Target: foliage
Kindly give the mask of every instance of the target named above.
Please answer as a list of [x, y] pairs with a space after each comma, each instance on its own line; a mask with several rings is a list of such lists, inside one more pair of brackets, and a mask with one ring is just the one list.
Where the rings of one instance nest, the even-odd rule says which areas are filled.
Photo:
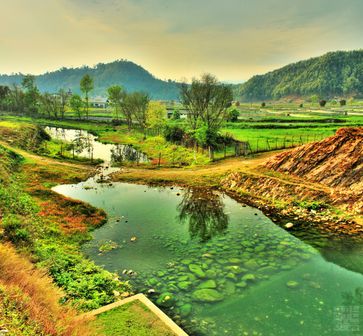
[[73, 94], [70, 99], [69, 103], [72, 110], [77, 113], [78, 118], [81, 118], [83, 103], [82, 99], [79, 95], [75, 94]]
[[137, 122], [139, 127], [141, 128], [144, 134], [144, 137], [146, 137], [145, 131], [147, 126], [147, 111], [150, 100], [149, 96], [145, 93], [141, 92], [134, 92], [126, 95], [124, 101], [124, 105], [125, 105], [124, 109], [128, 111]]
[[122, 107], [123, 101], [125, 97], [125, 91], [121, 86], [117, 85], [112, 85], [114, 86], [110, 86], [107, 90], [109, 103], [113, 107], [114, 111], [114, 117], [117, 121], [120, 117], [120, 114], [122, 110]]
[[183, 129], [179, 126], [171, 124], [166, 124], [163, 130], [163, 135], [166, 140], [175, 143], [181, 143], [185, 135], [185, 133]]
[[31, 75], [25, 75], [22, 81], [22, 86], [25, 92], [24, 93], [24, 102], [25, 112], [29, 114], [34, 114], [38, 112], [38, 105], [37, 107], [39, 92], [35, 82], [35, 77]]
[[85, 74], [80, 81], [80, 88], [82, 92], [85, 96], [85, 109], [87, 118], [88, 118], [89, 108], [89, 94], [94, 88], [94, 83], [93, 79], [89, 74]]
[[[84, 66], [79, 68], [62, 68], [56, 71], [43, 74], [35, 77], [41, 92], [57, 92], [60, 88], [68, 89], [77, 94], [81, 93], [79, 85], [80, 80], [85, 74], [89, 74], [95, 81], [94, 95], [106, 96], [107, 88], [113, 85], [119, 85], [125, 88], [128, 92], [139, 91], [146, 92], [154, 99], [170, 100], [178, 98], [179, 86], [177, 82], [169, 80], [165, 81], [156, 78], [150, 73], [140, 66], [132, 62], [125, 60], [119, 60], [108, 64], [100, 63], [93, 67], [88, 67]], [[0, 85], [4, 85], [21, 84], [23, 74], [18, 74], [14, 75], [0, 75]]]
[[201, 122], [205, 124], [207, 128], [216, 130], [217, 131], [225, 120], [227, 111], [230, 106], [233, 99], [232, 89], [228, 86], [218, 82], [217, 78], [210, 74], [204, 74], [200, 80], [193, 79], [192, 84], [188, 86], [185, 82], [181, 87], [180, 95], [182, 104], [189, 110], [188, 119], [190, 127], [193, 130], [197, 129], [199, 123]]
[[320, 100], [319, 103], [320, 107], [325, 107], [325, 106], [327, 102], [326, 100]]
[[331, 52], [322, 56], [291, 64], [277, 70], [268, 73], [264, 75], [258, 75], [253, 77], [245, 83], [239, 86], [241, 98], [248, 101], [264, 100], [269, 99], [277, 99], [288, 96], [306, 96], [317, 95], [327, 97], [331, 97], [344, 95], [357, 95], [363, 93], [363, 49], [356, 51], [346, 51]]
[[232, 122], [237, 122], [238, 120], [239, 114], [240, 116], [240, 111], [236, 108], [232, 108], [228, 110], [227, 116], [226, 120]]
[[159, 102], [155, 101], [151, 101], [148, 105], [148, 107], [146, 113], [146, 123], [148, 128], [156, 130], [159, 135], [161, 129], [163, 128], [166, 123], [166, 115], [167, 113], [165, 105]]

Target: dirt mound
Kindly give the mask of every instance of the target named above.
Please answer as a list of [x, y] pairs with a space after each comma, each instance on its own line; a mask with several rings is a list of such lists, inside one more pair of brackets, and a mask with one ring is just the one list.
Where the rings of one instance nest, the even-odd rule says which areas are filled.
[[309, 181], [321, 183], [327, 186], [355, 195], [363, 195], [363, 127], [345, 128], [339, 129], [335, 135], [319, 142], [311, 143], [277, 155], [268, 161], [265, 166], [270, 169], [304, 178]]

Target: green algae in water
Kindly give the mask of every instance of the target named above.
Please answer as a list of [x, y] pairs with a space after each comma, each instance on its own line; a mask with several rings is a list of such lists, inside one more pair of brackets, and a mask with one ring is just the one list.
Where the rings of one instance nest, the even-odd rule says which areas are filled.
[[[327, 261], [314, 249], [275, 225], [260, 212], [253, 208], [243, 207], [228, 197], [211, 192], [162, 188], [149, 188], [138, 185], [115, 183], [112, 188], [101, 186], [86, 191], [81, 184], [70, 186], [60, 186], [54, 189], [65, 195], [85, 201], [106, 210], [110, 218], [124, 218], [119, 222], [112, 221], [93, 232], [93, 241], [84, 246], [84, 251], [97, 263], [112, 271], [132, 270], [138, 274], [130, 277], [136, 288], [146, 293], [151, 290], [150, 298], [157, 303], [192, 335], [341, 335], [337, 313], [340, 307], [359, 307], [363, 313], [362, 300], [348, 300], [363, 287], [363, 276]], [[103, 241], [112, 241], [123, 247], [100, 255], [97, 246]], [[360, 315], [359, 326], [362, 330], [363, 317]], [[128, 272], [120, 277], [129, 279]], [[138, 237], [134, 243], [129, 240], [133, 237]]]

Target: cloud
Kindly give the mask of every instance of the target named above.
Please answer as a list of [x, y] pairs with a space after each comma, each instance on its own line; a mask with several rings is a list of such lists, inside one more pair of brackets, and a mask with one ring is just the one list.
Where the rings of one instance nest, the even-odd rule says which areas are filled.
[[214, 73], [222, 80], [247, 79], [255, 73], [261, 73], [300, 59], [320, 54], [330, 50], [360, 48], [363, 41], [361, 33], [363, 24], [359, 17], [363, 9], [363, 3], [359, 0], [313, 0], [197, 0], [172, 1], [161, 0], [42, 0], [15, 0], [2, 5], [5, 14], [0, 22], [0, 72], [22, 71], [38, 73], [64, 66], [90, 65], [122, 58], [127, 58], [140, 64], [159, 77], [176, 79], [195, 76], [206, 71]]

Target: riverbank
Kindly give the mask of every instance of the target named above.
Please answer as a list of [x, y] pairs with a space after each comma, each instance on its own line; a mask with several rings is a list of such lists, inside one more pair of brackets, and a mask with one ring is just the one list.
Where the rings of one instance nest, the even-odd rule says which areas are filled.
[[355, 212], [349, 211], [343, 202], [337, 202], [338, 195], [333, 189], [318, 183], [309, 183], [300, 178], [274, 172], [262, 166], [277, 152], [270, 152], [247, 158], [234, 158], [211, 164], [206, 167], [200, 167], [189, 169], [163, 169], [121, 168], [119, 172], [112, 174], [113, 181], [117, 181], [137, 183], [169, 185], [176, 185], [184, 187], [195, 187], [214, 188], [226, 193], [236, 200], [260, 209], [276, 223], [281, 226], [290, 223], [294, 225], [289, 230], [314, 230], [339, 236], [344, 235], [363, 239], [363, 217]]

